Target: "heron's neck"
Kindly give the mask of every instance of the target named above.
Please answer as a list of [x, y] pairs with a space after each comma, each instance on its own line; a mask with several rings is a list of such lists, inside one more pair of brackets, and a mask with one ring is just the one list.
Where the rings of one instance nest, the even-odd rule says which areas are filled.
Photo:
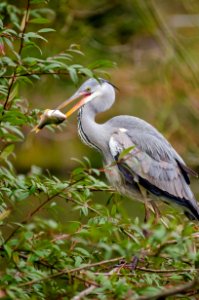
[[105, 135], [105, 126], [104, 124], [100, 124], [95, 121], [95, 116], [96, 118], [97, 113], [94, 108], [88, 104], [80, 108], [78, 115], [78, 132], [82, 141], [90, 147], [94, 148], [99, 151], [103, 151], [103, 143], [101, 143]]

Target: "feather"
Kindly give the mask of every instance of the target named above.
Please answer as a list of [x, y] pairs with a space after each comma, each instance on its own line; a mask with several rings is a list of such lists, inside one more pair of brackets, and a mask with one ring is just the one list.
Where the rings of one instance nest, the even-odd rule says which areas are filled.
[[[136, 144], [135, 138], [130, 135], [128, 131], [115, 130], [111, 137], [109, 144], [110, 150], [117, 163], [121, 176], [123, 176], [128, 183], [135, 181], [136, 176], [140, 185], [153, 194], [159, 197], [167, 199], [181, 206], [186, 210], [188, 210], [187, 216], [190, 215], [196, 219], [199, 219], [199, 208], [192, 192], [189, 186], [189, 178], [186, 172], [188, 169], [181, 158], [177, 161], [175, 151], [173, 157], [171, 155], [172, 151], [167, 157], [164, 152], [162, 156], [160, 154], [163, 147], [159, 141], [154, 144], [153, 155], [151, 153], [152, 148], [146, 147], [144, 151], [143, 145]], [[121, 152], [128, 148], [132, 150], [120, 159], [119, 158]], [[159, 151], [157, 156], [156, 153], [157, 148]]]

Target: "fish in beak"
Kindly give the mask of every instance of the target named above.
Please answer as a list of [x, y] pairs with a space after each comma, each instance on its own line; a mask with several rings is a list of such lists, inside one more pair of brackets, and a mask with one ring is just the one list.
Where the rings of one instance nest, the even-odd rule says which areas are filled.
[[[66, 119], [83, 105], [87, 102], [88, 98], [90, 95], [90, 93], [86, 92], [80, 92], [78, 91], [71, 97], [62, 103], [54, 110], [46, 109], [42, 115], [41, 115], [39, 123], [32, 129], [32, 132], [34, 132], [38, 133], [41, 129], [47, 125], [52, 124], [56, 124], [56, 125], [60, 124], [66, 120]], [[75, 105], [65, 114], [60, 111], [60, 109], [62, 109], [77, 99], [80, 99], [80, 101]]]
[[38, 124], [32, 129], [32, 132], [34, 132], [38, 133], [41, 129], [47, 125], [52, 124], [57, 124], [57, 125], [62, 123], [66, 118], [65, 114], [64, 114], [60, 111], [56, 109], [57, 110], [54, 110], [46, 109], [42, 115], [40, 116], [40, 120]]

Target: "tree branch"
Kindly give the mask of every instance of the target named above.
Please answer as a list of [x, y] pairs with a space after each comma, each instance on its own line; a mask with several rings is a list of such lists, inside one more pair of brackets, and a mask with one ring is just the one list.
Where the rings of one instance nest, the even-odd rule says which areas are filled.
[[77, 295], [72, 298], [71, 300], [80, 300], [84, 298], [86, 296], [92, 293], [93, 291], [96, 287], [96, 285], [92, 285], [86, 289], [82, 291]]
[[[89, 279], [85, 279], [85, 275], [84, 273], [84, 278], [79, 276], [75, 274], [70, 275], [70, 276], [76, 279], [77, 279], [85, 284], [94, 285], [92, 286], [98, 287], [100, 286], [95, 282]], [[40, 265], [46, 268], [53, 270], [60, 271], [60, 269], [59, 269], [53, 265], [49, 264], [45, 261], [41, 260], [36, 260], [38, 261], [34, 261], [35, 264]], [[28, 260], [28, 256], [22, 253], [19, 253], [19, 251], [23, 251], [33, 253], [35, 252], [24, 250], [16, 249], [18, 250], [15, 250], [22, 259]], [[0, 246], [0, 251], [5, 249], [3, 247], [3, 246]], [[68, 279], [67, 275], [66, 278]], [[66, 275], [68, 274], [63, 274]]]
[[22, 21], [22, 27], [21, 36], [22, 38], [20, 43], [19, 52], [18, 50], [19, 55], [21, 54], [24, 44], [24, 34], [25, 34], [28, 23], [29, 15], [30, 4], [30, 0], [27, 0], [27, 4], [25, 12], [24, 19]]
[[[36, 75], [40, 76], [43, 75], [69, 75], [69, 73], [67, 72], [58, 71], [54, 71], [52, 72], [35, 72], [29, 73], [19, 74], [15, 74], [15, 76], [14, 77], [17, 78], [25, 76], [28, 77]], [[11, 79], [13, 78], [13, 75], [9, 76], [11, 75], [4, 75], [0, 77], [2, 78]]]
[[[76, 181], [69, 184], [69, 185], [58, 192], [50, 197], [46, 197], [48, 198], [38, 206], [30, 213], [26, 219], [24, 219], [20, 224], [22, 225], [18, 225], [7, 238], [4, 243], [6, 243], [11, 239], [21, 226], [27, 224], [30, 219], [42, 208], [48, 203], [56, 197], [60, 196], [59, 197], [74, 203], [79, 205], [83, 203], [78, 202], [78, 201], [73, 199], [73, 198], [66, 196], [68, 197], [61, 196], [61, 193], [68, 190], [70, 187], [77, 183], [81, 181], [82, 180], [80, 177], [80, 179]], [[88, 209], [94, 213], [95, 213], [99, 215], [101, 214], [95, 209], [87, 204]], [[96, 191], [95, 189], [92, 190]]]
[[195, 278], [195, 279], [187, 283], [184, 283], [182, 284], [169, 289], [164, 289], [160, 292], [155, 295], [151, 296], [141, 296], [135, 299], [136, 300], [149, 300], [162, 299], [166, 299], [166, 297], [172, 296], [183, 293], [189, 290], [194, 287], [196, 287], [199, 283], [199, 279], [197, 278]]
[[29, 218], [27, 218], [20, 223], [21, 225], [18, 225], [7, 238], [8, 239], [5, 239], [4, 243], [6, 244], [14, 235], [18, 230], [18, 229], [22, 227], [20, 226], [23, 225], [27, 224], [30, 219], [34, 215], [44, 206], [57, 196], [62, 192], [64, 192], [62, 191], [64, 190], [60, 191], [54, 195], [50, 197], [49, 197], [37, 207], [32, 211], [28, 217]]
[[[22, 25], [21, 23], [22, 28], [21, 33], [22, 38], [20, 40], [20, 44], [18, 52], [18, 53], [20, 56], [24, 45], [24, 33], [25, 33], [28, 22], [29, 14], [30, 4], [30, 0], [27, 0], [27, 4], [24, 17], [22, 20]], [[10, 95], [13, 85], [15, 81], [16, 76], [16, 72], [18, 65], [16, 65], [13, 75], [11, 77], [10, 83], [9, 83], [7, 96], [3, 107], [4, 111], [6, 108], [7, 104], [9, 100]]]
[[142, 267], [136, 267], [136, 270], [150, 273], [164, 273], [162, 274], [169, 273], [181, 273], [188, 272], [199, 271], [199, 269], [194, 268], [180, 269], [170, 269], [166, 270], [162, 269], [164, 270], [158, 269], [150, 269]]
[[116, 262], [124, 258], [122, 257], [119, 257], [115, 258], [98, 262], [85, 265], [77, 268], [71, 269], [64, 269], [60, 271], [49, 276], [38, 279], [32, 280], [25, 283], [24, 283], [17, 285], [21, 287], [26, 286], [30, 286], [39, 282], [49, 280], [53, 278], [55, 278], [61, 276], [65, 274], [70, 274], [94, 267], [103, 265], [108, 264], [114, 262]]
[[31, 212], [27, 218], [20, 223], [21, 225], [18, 225], [14, 230], [8, 237], [5, 241], [4, 243], [6, 243], [11, 239], [21, 226], [22, 224], [23, 225], [27, 224], [30, 219], [43, 207], [52, 200], [56, 197], [60, 195], [63, 192], [69, 188], [73, 185], [82, 180], [80, 179], [76, 181], [72, 183], [71, 183], [66, 187], [61, 190], [55, 194], [49, 197], [47, 197], [47, 199], [38, 206]]

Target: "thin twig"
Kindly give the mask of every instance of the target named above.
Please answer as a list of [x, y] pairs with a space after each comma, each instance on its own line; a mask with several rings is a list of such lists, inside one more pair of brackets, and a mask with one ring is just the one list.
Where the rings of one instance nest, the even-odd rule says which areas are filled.
[[[82, 180], [81, 177], [80, 179], [76, 181], [69, 184], [69, 185], [58, 192], [50, 197], [46, 197], [48, 198], [43, 202], [30, 213], [26, 219], [20, 222], [20, 225], [17, 226], [8, 237], [5, 241], [4, 243], [6, 243], [11, 239], [21, 226], [27, 224], [30, 219], [42, 208], [48, 203], [56, 197], [60, 196], [59, 197], [79, 205], [83, 203], [81, 203], [68, 196], [67, 197], [61, 196], [61, 193], [67, 190], [72, 186]], [[91, 211], [97, 214], [98, 215], [100, 215], [100, 213], [95, 209], [87, 204], [87, 208]]]
[[[92, 285], [86, 289], [82, 291], [77, 295], [72, 298], [71, 300], [80, 300], [84, 298], [86, 296], [90, 294], [94, 291], [95, 288], [96, 290], [96, 285]], [[120, 268], [121, 267], [116, 267], [113, 269], [109, 272], [108, 271], [108, 276], [110, 276], [114, 274], [117, 274], [119, 272]]]
[[181, 273], [188, 272], [199, 271], [199, 269], [194, 268], [180, 269], [170, 269], [166, 270], [158, 269], [152, 269], [141, 267], [136, 267], [136, 271], [137, 270], [150, 273]]
[[157, 258], [164, 249], [165, 248], [168, 246], [172, 245], [177, 244], [177, 241], [175, 240], [170, 240], [168, 241], [167, 241], [164, 243], [158, 246], [156, 252], [155, 251], [154, 256], [157, 256]]
[[77, 268], [71, 269], [64, 269], [60, 271], [49, 276], [38, 279], [32, 280], [25, 283], [19, 284], [20, 287], [25, 286], [30, 286], [36, 283], [43, 281], [50, 280], [53, 278], [55, 278], [61, 276], [65, 274], [70, 274], [94, 267], [103, 265], [108, 264], [114, 262], [116, 262], [124, 258], [122, 257], [119, 257], [115, 258], [98, 262], [85, 265]]
[[92, 293], [93, 291], [96, 287], [95, 285], [92, 285], [86, 289], [82, 291], [77, 295], [72, 298], [71, 300], [80, 300], [86, 296]]
[[137, 300], [148, 300], [163, 299], [167, 299], [165, 298], [171, 296], [186, 292], [187, 291], [194, 287], [196, 287], [199, 283], [199, 282], [198, 278], [195, 278], [195, 279], [187, 283], [184, 283], [182, 284], [169, 289], [164, 289], [156, 294], [151, 296], [141, 296], [134, 299]]
[[[97, 287], [99, 287], [99, 284], [95, 283], [97, 282], [92, 281], [89, 279], [85, 279], [85, 275], [84, 278], [75, 274], [71, 274], [70, 276], [76, 279], [77, 279], [85, 284], [93, 285]], [[52, 270], [60, 271], [60, 269], [59, 269], [53, 265], [49, 264], [45, 261], [41, 260], [36, 260], [38, 261], [34, 261], [35, 264], [40, 265], [44, 267], [48, 268]], [[28, 256], [22, 253], [18, 253], [19, 257], [21, 257], [23, 259], [28, 260]], [[0, 246], [0, 250], [3, 250], [3, 247]], [[30, 251], [29, 251], [27, 252], [34, 253]], [[26, 252], [28, 251], [26, 250], [25, 250]], [[23, 249], [22, 251], [24, 251]], [[67, 275], [66, 273], [65, 275]]]
[[[73, 199], [73, 198], [66, 196], [68, 197], [62, 196], [60, 195], [59, 197], [63, 199], [74, 203], [80, 205], [84, 204], [80, 202], [78, 201]], [[90, 206], [86, 203], [88, 209], [93, 212], [97, 214], [98, 215], [100, 215], [100, 213], [95, 209]]]
[[[24, 26], [22, 23], [23, 27], [21, 33], [21, 37], [22, 37], [18, 53], [20, 54], [18, 55], [20, 55], [23, 49], [24, 45], [24, 34], [25, 34], [28, 23], [29, 15], [30, 4], [30, 0], [27, 0], [27, 4], [24, 17]], [[23, 20], [22, 21], [23, 23]]]
[[79, 180], [72, 183], [55, 194], [49, 197], [47, 197], [47, 199], [38, 206], [29, 214], [27, 218], [20, 223], [8, 237], [5, 241], [4, 243], [6, 243], [11, 239], [21, 226], [22, 225], [23, 225], [27, 224], [30, 219], [31, 218], [42, 208], [48, 203], [56, 197], [60, 195], [63, 192], [69, 188], [73, 185], [82, 180], [80, 178]]
[[[69, 75], [69, 73], [68, 72], [56, 71], [52, 71], [50, 72], [33, 72], [29, 73], [17, 74], [14, 75], [14, 78], [22, 77], [26, 76], [26, 77], [30, 76], [39, 75], [37, 76], [44, 75]], [[8, 78], [12, 79], [13, 77], [13, 75], [4, 75], [0, 77], [1, 78], [5, 78], [10, 79]]]
[[[20, 39], [20, 43], [18, 53], [20, 56], [24, 45], [24, 38], [23, 38], [25, 33], [28, 22], [29, 14], [30, 4], [30, 0], [27, 0], [27, 4], [25, 12], [24, 19], [22, 19], [22, 22], [24, 22], [23, 27], [21, 33], [22, 38]], [[8, 91], [7, 95], [3, 108], [5, 111], [8, 102], [9, 100], [10, 95], [13, 85], [15, 81], [16, 76], [16, 72], [18, 65], [18, 63], [15, 68], [8, 87]]]
[[20, 227], [21, 229], [21, 225], [23, 225], [27, 224], [30, 219], [33, 216], [44, 206], [57, 196], [62, 192], [63, 192], [64, 188], [62, 191], [60, 191], [54, 195], [50, 197], [49, 197], [31, 212], [29, 216], [18, 225], [7, 238], [4, 242], [6, 244], [14, 235], [19, 229]]

